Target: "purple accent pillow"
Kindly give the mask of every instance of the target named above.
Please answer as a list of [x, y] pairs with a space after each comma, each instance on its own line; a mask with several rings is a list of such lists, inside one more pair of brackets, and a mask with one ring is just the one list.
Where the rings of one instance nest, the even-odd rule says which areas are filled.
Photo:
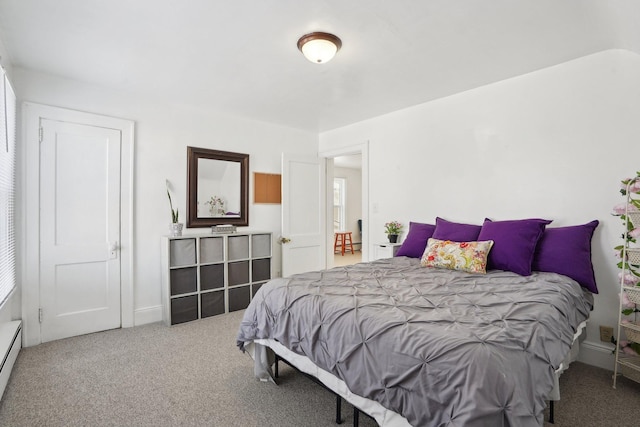
[[434, 232], [432, 238], [440, 240], [448, 240], [456, 242], [465, 242], [476, 241], [478, 240], [478, 236], [482, 227], [477, 225], [458, 223], [448, 221], [438, 217], [436, 219], [436, 227]]
[[511, 271], [523, 276], [531, 276], [532, 264], [537, 245], [545, 230], [546, 225], [552, 221], [541, 219], [533, 219], [498, 221], [492, 221], [486, 218], [477, 240], [483, 241], [488, 240], [494, 240], [494, 245], [489, 254], [487, 268]]
[[410, 222], [408, 234], [395, 256], [405, 256], [415, 258], [421, 258], [425, 250], [427, 244], [427, 240], [433, 236], [436, 226], [431, 224], [427, 224], [412, 222]]
[[594, 293], [598, 294], [591, 258], [591, 241], [594, 231], [599, 223], [597, 219], [586, 224], [582, 225], [552, 228], [546, 229], [538, 244], [534, 257], [532, 269], [536, 271], [553, 272], [567, 276], [575, 280], [583, 287]]

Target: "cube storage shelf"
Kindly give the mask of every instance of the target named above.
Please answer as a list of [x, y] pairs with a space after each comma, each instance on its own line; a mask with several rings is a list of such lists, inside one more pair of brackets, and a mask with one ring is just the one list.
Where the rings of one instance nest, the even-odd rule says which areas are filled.
[[248, 232], [246, 233], [189, 235], [178, 237], [163, 236], [162, 241], [163, 263], [163, 320], [168, 325], [172, 325], [239, 310], [246, 308], [258, 289], [267, 281], [271, 279], [272, 265], [272, 235], [268, 232]]

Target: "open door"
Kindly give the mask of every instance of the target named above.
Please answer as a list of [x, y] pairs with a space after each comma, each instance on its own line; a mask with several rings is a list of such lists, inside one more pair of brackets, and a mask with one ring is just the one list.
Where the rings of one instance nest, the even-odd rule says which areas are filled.
[[294, 274], [325, 269], [326, 265], [326, 260], [324, 204], [325, 194], [325, 160], [317, 157], [302, 157], [294, 156], [283, 153], [282, 160], [282, 237], [280, 241], [282, 245], [282, 277], [288, 277]]

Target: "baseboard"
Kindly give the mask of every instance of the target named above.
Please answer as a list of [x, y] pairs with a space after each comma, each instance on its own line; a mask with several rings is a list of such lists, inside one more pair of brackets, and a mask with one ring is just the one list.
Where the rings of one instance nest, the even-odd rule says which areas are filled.
[[580, 345], [580, 351], [577, 360], [590, 365], [613, 371], [615, 360], [613, 352], [614, 348], [612, 344], [599, 343], [585, 340]]
[[144, 307], [146, 308], [136, 309], [134, 313], [134, 326], [144, 325], [145, 324], [158, 322], [162, 321], [162, 305], [158, 305], [160, 306]]
[[9, 379], [12, 369], [21, 347], [21, 335], [22, 329], [20, 320], [3, 323], [0, 327], [0, 397], [2, 396]]

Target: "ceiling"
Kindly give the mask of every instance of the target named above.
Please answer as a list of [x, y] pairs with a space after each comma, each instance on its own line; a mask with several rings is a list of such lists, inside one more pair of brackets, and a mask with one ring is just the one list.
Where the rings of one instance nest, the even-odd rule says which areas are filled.
[[352, 169], [362, 169], [362, 154], [355, 154], [353, 155], [349, 155], [334, 157], [333, 159], [335, 167], [347, 168]]
[[[121, 0], [99, 1], [59, 0], [0, 0], [0, 36], [12, 66], [69, 78], [143, 96], [148, 99], [187, 105], [315, 132], [320, 132], [529, 72], [610, 48], [624, 48], [640, 52], [640, 2], [633, 0], [422, 0], [270, 0], [248, 1], [210, 0]], [[343, 47], [330, 63], [316, 65], [306, 60], [297, 49], [296, 42], [301, 35], [314, 31], [332, 32], [342, 39]]]

